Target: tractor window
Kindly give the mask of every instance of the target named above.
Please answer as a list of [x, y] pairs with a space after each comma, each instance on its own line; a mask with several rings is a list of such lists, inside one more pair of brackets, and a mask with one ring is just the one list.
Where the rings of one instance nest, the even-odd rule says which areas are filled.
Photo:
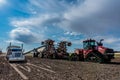
[[86, 49], [88, 49], [88, 43], [84, 42], [83, 44], [83, 48]]
[[95, 42], [93, 41], [86, 41], [88, 42], [83, 42], [83, 48], [86, 49], [93, 48], [91, 47], [95, 46]]
[[92, 46], [95, 46], [95, 42], [90, 42], [91, 47]]

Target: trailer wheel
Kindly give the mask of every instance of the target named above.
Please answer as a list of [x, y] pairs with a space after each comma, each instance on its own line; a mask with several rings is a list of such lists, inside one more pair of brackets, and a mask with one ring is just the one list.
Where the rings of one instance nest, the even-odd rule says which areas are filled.
[[33, 57], [36, 57], [35, 53], [33, 53]]
[[57, 57], [56, 53], [53, 53], [52, 58], [52, 59], [56, 59]]
[[69, 60], [69, 53], [66, 53], [65, 57], [64, 58], [65, 60]]
[[38, 53], [33, 53], [33, 57], [38, 57]]
[[76, 54], [74, 53], [73, 52], [69, 58], [69, 60], [74, 61], [78, 61], [79, 60], [79, 56]]

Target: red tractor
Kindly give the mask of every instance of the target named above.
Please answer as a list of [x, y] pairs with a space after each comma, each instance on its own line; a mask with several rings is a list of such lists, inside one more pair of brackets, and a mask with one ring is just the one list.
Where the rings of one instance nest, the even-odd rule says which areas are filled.
[[100, 40], [100, 42], [96, 42], [95, 40], [89, 39], [84, 41], [83, 42], [83, 49], [76, 49], [74, 52], [76, 53], [71, 54], [70, 59], [73, 60], [88, 61], [93, 62], [97, 62], [101, 63], [110, 62], [112, 58], [113, 60], [114, 56], [114, 50], [109, 48], [104, 47], [102, 43], [103, 39]]

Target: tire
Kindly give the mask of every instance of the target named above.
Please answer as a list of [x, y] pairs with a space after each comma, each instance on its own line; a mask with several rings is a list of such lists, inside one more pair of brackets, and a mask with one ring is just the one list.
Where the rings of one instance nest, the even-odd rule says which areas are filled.
[[56, 53], [53, 53], [52, 58], [52, 59], [56, 59], [57, 57]]
[[27, 63], [27, 59], [25, 59], [24, 63]]
[[74, 61], [78, 61], [79, 60], [79, 56], [77, 54], [73, 53], [73, 55], [72, 53], [69, 59], [69, 60]]
[[80, 61], [84, 61], [84, 55], [83, 54], [79, 54], [79, 59]]
[[65, 61], [66, 60], [69, 60], [69, 53], [66, 53], [64, 56]]
[[110, 63], [111, 61], [110, 57], [109, 59], [105, 59], [105, 63]]
[[37, 53], [33, 53], [33, 57], [38, 57], [38, 54]]
[[92, 62], [104, 63], [104, 58], [102, 54], [98, 52], [90, 52], [92, 53], [88, 53], [87, 58], [86, 56], [85, 61]]

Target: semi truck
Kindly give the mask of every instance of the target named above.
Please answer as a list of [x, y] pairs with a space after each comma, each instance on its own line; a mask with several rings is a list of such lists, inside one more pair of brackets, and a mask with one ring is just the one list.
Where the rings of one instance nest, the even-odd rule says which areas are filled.
[[25, 56], [23, 53], [24, 52], [23, 45], [23, 43], [21, 46], [11, 45], [11, 42], [9, 46], [8, 46], [6, 50], [7, 50], [6, 58], [9, 62], [18, 61], [26, 61]]

